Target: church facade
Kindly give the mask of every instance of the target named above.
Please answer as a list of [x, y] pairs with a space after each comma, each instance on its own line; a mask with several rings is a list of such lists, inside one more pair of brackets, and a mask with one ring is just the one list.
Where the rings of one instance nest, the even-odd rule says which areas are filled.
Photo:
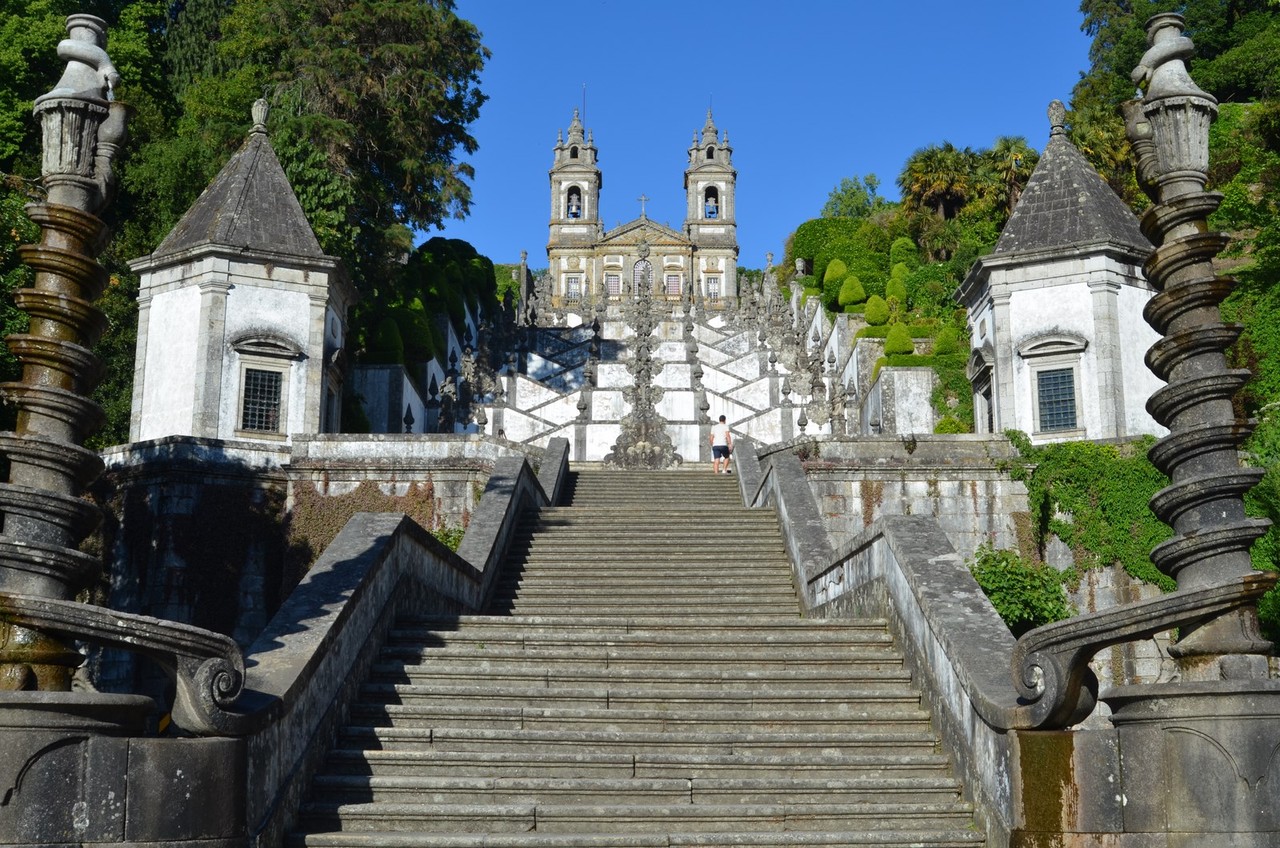
[[600, 195], [604, 183], [596, 146], [575, 109], [567, 134], [558, 134], [550, 176], [551, 210], [547, 250], [553, 304], [564, 309], [604, 302], [617, 302], [633, 297], [641, 285], [650, 287], [655, 297], [673, 300], [692, 299], [711, 309], [737, 295], [736, 178], [728, 135], [717, 130], [709, 109], [701, 134], [694, 133], [684, 177], [686, 216], [681, 232], [648, 219], [642, 207], [641, 217], [605, 231], [600, 212]]

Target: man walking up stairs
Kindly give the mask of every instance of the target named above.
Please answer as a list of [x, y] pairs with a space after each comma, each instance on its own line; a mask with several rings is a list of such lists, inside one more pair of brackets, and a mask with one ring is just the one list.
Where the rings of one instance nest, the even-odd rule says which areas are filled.
[[489, 848], [500, 846], [969, 846], [985, 844], [909, 676], [882, 620], [803, 621], [773, 513], [741, 507], [735, 478], [702, 473], [578, 470], [569, 505], [526, 515], [487, 616], [398, 622], [291, 838], [294, 845]]

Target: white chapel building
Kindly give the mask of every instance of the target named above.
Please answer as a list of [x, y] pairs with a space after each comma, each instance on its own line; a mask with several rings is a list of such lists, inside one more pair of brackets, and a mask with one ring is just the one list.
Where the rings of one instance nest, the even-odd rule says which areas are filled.
[[130, 440], [137, 441], [179, 435], [209, 438], [283, 442], [291, 435], [339, 431], [347, 312], [355, 294], [338, 259], [324, 255], [267, 137], [265, 101], [254, 106], [254, 125], [247, 140], [153, 253], [129, 264], [140, 276], [138, 336]]
[[1145, 353], [1160, 336], [1142, 319], [1143, 308], [1154, 293], [1141, 270], [1153, 247], [1141, 231], [1134, 215], [1066, 137], [1064, 106], [1056, 100], [1049, 109], [1052, 135], [993, 252], [977, 261], [955, 294], [968, 311], [972, 350], [967, 370], [974, 389], [976, 433], [1018, 430], [1028, 433], [1033, 443], [1121, 438], [1166, 432], [1145, 410], [1146, 400], [1163, 384], [1144, 364]]

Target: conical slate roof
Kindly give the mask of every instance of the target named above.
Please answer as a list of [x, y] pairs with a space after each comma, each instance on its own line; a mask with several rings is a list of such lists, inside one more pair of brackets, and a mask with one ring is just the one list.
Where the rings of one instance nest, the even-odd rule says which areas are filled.
[[312, 258], [325, 257], [268, 139], [264, 111], [260, 115], [255, 111], [255, 125], [244, 145], [233, 156], [152, 254], [152, 259], [210, 245]]
[[1129, 247], [1145, 256], [1153, 247], [1142, 233], [1135, 216], [1067, 138], [1063, 125], [1064, 111], [1059, 101], [1050, 108], [1051, 130], [1050, 139], [1014, 211], [1003, 230], [992, 254], [996, 255], [1074, 247], [1107, 242]]

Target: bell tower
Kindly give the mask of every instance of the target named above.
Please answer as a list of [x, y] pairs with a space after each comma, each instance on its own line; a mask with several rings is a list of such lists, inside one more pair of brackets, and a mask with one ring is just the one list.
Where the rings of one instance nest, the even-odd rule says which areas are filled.
[[684, 178], [687, 202], [685, 233], [693, 244], [696, 258], [694, 289], [711, 302], [737, 294], [736, 271], [738, 249], [736, 234], [736, 174], [732, 162], [732, 150], [726, 133], [719, 135], [709, 108], [701, 136], [695, 133]]
[[732, 150], [726, 133], [719, 137], [710, 108], [700, 138], [695, 134], [689, 153], [689, 161], [684, 181], [687, 198], [685, 232], [697, 244], [736, 244], [735, 197], [736, 172], [732, 164]]
[[551, 193], [550, 234], [548, 248], [591, 244], [601, 236], [599, 196], [602, 185], [602, 176], [598, 166], [597, 151], [590, 133], [586, 134], [577, 109], [575, 109], [566, 137], [558, 134], [552, 167], [549, 172]]

